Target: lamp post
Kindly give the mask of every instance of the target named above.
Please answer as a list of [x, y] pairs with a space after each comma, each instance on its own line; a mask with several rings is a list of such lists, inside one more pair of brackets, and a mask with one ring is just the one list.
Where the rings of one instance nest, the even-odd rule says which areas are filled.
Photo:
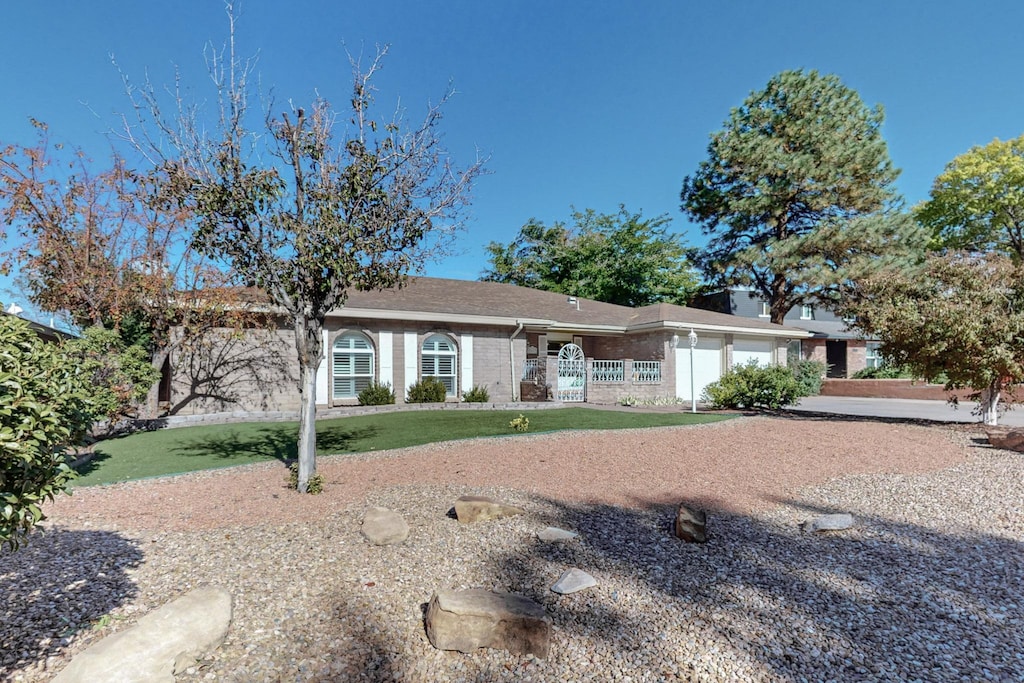
[[694, 375], [694, 349], [698, 342], [698, 337], [694, 330], [691, 328], [688, 337], [690, 349], [690, 362], [691, 396], [691, 412], [696, 414], [695, 378]]

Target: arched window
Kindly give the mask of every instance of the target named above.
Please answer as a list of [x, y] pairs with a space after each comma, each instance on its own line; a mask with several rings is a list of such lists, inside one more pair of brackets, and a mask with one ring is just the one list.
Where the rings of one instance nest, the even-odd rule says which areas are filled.
[[345, 333], [335, 341], [332, 349], [333, 387], [333, 395], [334, 399], [354, 398], [374, 380], [374, 353], [372, 344], [364, 335], [357, 333]]
[[447, 396], [454, 396], [456, 392], [456, 380], [457, 352], [454, 343], [446, 337], [441, 335], [433, 335], [426, 339], [422, 347], [421, 362], [421, 377], [434, 376], [445, 385]]

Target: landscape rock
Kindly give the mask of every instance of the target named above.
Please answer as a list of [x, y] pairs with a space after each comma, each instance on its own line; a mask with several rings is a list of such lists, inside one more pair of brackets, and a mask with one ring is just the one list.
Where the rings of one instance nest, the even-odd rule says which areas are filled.
[[400, 544], [408, 538], [410, 530], [408, 525], [401, 515], [391, 510], [381, 507], [373, 507], [366, 512], [362, 522], [361, 531], [364, 537], [372, 544], [381, 545]]
[[559, 594], [569, 594], [581, 591], [598, 585], [597, 581], [594, 577], [583, 571], [577, 568], [573, 568], [564, 572], [555, 583], [551, 587], [552, 591]]
[[537, 533], [538, 539], [544, 541], [562, 541], [571, 540], [578, 537], [578, 533], [550, 526]]
[[438, 590], [431, 598], [425, 618], [428, 639], [435, 648], [470, 653], [482, 647], [506, 650], [513, 653], [530, 654], [540, 658], [546, 658], [550, 647], [551, 621], [541, 605], [521, 595], [476, 589], [460, 591]]
[[676, 537], [686, 542], [693, 543], [706, 543], [706, 514], [703, 510], [691, 509], [684, 504], [680, 504], [673, 526], [673, 532]]
[[457, 518], [460, 523], [469, 523], [497, 519], [525, 513], [522, 508], [505, 504], [488, 497], [467, 495], [459, 497], [454, 506]]
[[989, 443], [995, 448], [1010, 450], [1018, 452], [1024, 452], [1024, 429], [1019, 428], [1007, 427], [990, 426], [986, 428]]
[[174, 683], [176, 673], [182, 672], [199, 658], [219, 646], [225, 638], [232, 616], [232, 599], [228, 592], [220, 588], [207, 586], [198, 588], [144, 616], [131, 628], [108, 636], [79, 654], [52, 680], [56, 683], [95, 683], [99, 681], [116, 681], [120, 683]]
[[803, 527], [806, 532], [818, 532], [844, 530], [853, 526], [854, 522], [852, 515], [845, 513], [831, 514], [823, 515], [811, 520], [804, 522]]

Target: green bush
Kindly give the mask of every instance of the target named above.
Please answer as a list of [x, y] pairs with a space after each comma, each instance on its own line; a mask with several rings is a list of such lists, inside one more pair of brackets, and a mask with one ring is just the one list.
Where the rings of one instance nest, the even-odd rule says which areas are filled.
[[69, 447], [82, 444], [93, 422], [94, 409], [89, 400], [90, 393], [89, 380], [57, 345], [44, 342], [32, 331], [26, 322], [14, 316], [0, 314], [0, 544], [16, 549], [35, 525], [44, 518], [40, 505], [64, 490], [75, 474], [66, 463], [66, 453]]
[[409, 387], [406, 398], [406, 403], [437, 403], [444, 402], [446, 398], [446, 387], [437, 377], [427, 376]]
[[912, 373], [901, 366], [885, 364], [879, 367], [873, 368], [865, 368], [856, 372], [852, 375], [852, 379], [907, 379], [912, 377]]
[[527, 432], [529, 428], [529, 419], [522, 414], [517, 415], [519, 416], [509, 422], [509, 426], [513, 431], [523, 433]]
[[66, 342], [65, 350], [71, 362], [87, 380], [91, 393], [91, 401], [96, 419], [106, 421], [109, 427], [113, 427], [121, 419], [132, 416], [138, 403], [146, 398], [150, 388], [159, 380], [160, 374], [152, 365], [148, 352], [140, 346], [126, 346], [118, 332], [97, 326], [86, 329], [80, 338]]
[[362, 406], [390, 405], [395, 403], [395, 394], [390, 384], [386, 383], [381, 383], [373, 382], [358, 393], [358, 404]]
[[779, 365], [759, 366], [756, 361], [752, 360], [746, 364], [736, 367], [723, 375], [720, 380], [709, 385], [705, 389], [703, 399], [716, 409], [729, 408], [762, 408], [776, 410], [785, 405], [796, 403], [800, 394], [800, 386], [796, 378], [789, 368]]
[[463, 401], [471, 403], [486, 403], [490, 401], [489, 393], [486, 386], [474, 386], [471, 390], [463, 393]]
[[789, 369], [793, 374], [799, 386], [799, 396], [814, 396], [820, 393], [823, 380], [826, 370], [826, 366], [822, 361], [806, 360], [799, 360], [789, 359]]

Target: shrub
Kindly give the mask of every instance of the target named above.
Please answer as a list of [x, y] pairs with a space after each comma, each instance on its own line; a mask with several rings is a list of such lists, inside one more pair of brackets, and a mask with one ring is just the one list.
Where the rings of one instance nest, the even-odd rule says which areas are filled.
[[438, 379], [428, 375], [409, 387], [406, 398], [406, 403], [439, 403], [445, 401], [447, 392], [445, 385]]
[[529, 419], [522, 414], [519, 414], [518, 417], [510, 421], [509, 426], [513, 431], [523, 433], [528, 431], [529, 427]]
[[789, 368], [778, 365], [760, 366], [753, 360], [746, 364], [736, 367], [723, 375], [721, 379], [705, 387], [703, 399], [711, 404], [712, 408], [763, 408], [776, 410], [787, 404], [793, 404], [798, 400], [800, 388], [796, 378]]
[[901, 366], [887, 364], [874, 368], [865, 368], [858, 371], [852, 375], [852, 379], [894, 379], [911, 378], [912, 374], [907, 370]]
[[96, 326], [85, 330], [80, 338], [69, 341], [64, 345], [69, 359], [87, 380], [95, 418], [106, 421], [108, 429], [112, 429], [122, 419], [133, 415], [139, 402], [146, 398], [150, 388], [159, 380], [160, 374], [152, 365], [147, 350], [137, 345], [126, 346], [118, 332]]
[[[324, 480], [322, 475], [318, 474], [314, 474], [307, 480], [307, 493], [315, 495], [323, 492]], [[289, 470], [288, 487], [294, 490], [298, 490], [298, 462], [291, 464]]]
[[826, 371], [826, 366], [822, 361], [806, 360], [798, 360], [790, 359], [789, 364], [789, 369], [793, 374], [799, 386], [799, 396], [813, 396], [820, 394], [822, 382]]
[[486, 386], [475, 386], [469, 391], [463, 393], [463, 401], [471, 403], [486, 403], [490, 401], [489, 393]]
[[0, 544], [16, 549], [35, 525], [45, 518], [39, 505], [64, 491], [75, 474], [66, 463], [66, 450], [82, 443], [93, 422], [93, 410], [87, 378], [57, 345], [44, 342], [30, 329], [28, 323], [14, 316], [0, 315]]
[[373, 382], [358, 393], [358, 404], [362, 406], [390, 405], [395, 403], [395, 394], [390, 384], [386, 383], [381, 383]]

